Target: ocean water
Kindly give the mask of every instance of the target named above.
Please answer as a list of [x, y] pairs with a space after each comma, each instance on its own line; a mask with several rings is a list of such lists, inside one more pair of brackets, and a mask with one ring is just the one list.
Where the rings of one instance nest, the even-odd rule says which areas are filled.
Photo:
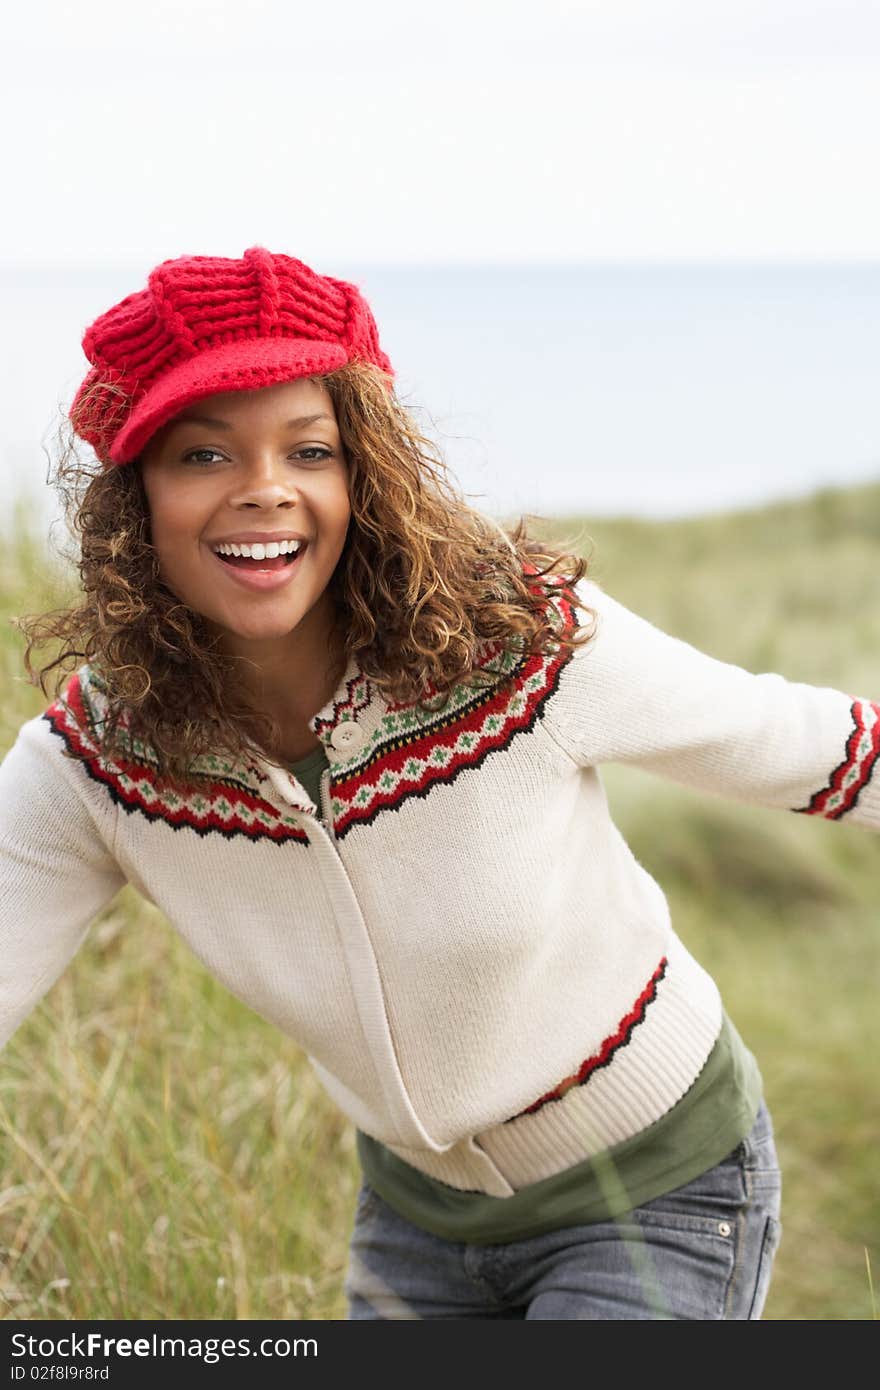
[[[441, 449], [454, 479], [472, 504], [502, 519], [520, 514], [682, 516], [806, 494], [819, 487], [880, 478], [880, 264], [586, 264], [566, 266], [375, 267], [337, 264], [315, 268], [357, 282], [372, 304], [383, 344], [396, 368], [398, 393]], [[54, 431], [87, 366], [79, 343], [90, 320], [143, 283], [146, 271], [0, 268], [4, 405], [0, 418], [0, 498], [6, 511], [23, 494], [46, 522], [60, 514], [46, 479]]]

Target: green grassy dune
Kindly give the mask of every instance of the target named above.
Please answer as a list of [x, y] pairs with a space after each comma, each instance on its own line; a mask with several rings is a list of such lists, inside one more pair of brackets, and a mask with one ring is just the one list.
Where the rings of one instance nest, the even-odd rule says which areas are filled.
[[[0, 1316], [7, 1319], [342, 1318], [342, 1279], [357, 1179], [353, 1129], [319, 1090], [298, 1047], [234, 999], [206, 973], [158, 912], [126, 887], [100, 916], [68, 970], [8, 1043], [0, 1068]], [[761, 1064], [784, 1170], [783, 1240], [765, 1316], [777, 1319], [860, 1319], [875, 1316], [867, 1263], [880, 1272], [880, 1208], [876, 1157], [880, 1114], [876, 1076], [880, 922], [877, 905], [878, 841], [860, 827], [750, 807], [695, 793], [628, 767], [606, 766], [602, 773], [616, 821], [639, 859], [664, 887], [679, 935], [718, 981], [731, 1016]], [[757, 510], [665, 523], [573, 518], [539, 527], [546, 536], [577, 533], [593, 573], [614, 596], [661, 627], [722, 660], [880, 700], [880, 485], [833, 491]], [[72, 582], [21, 509], [0, 553], [2, 698], [1, 756], [20, 725], [48, 702], [22, 678], [23, 640], [7, 619], [63, 604]]]

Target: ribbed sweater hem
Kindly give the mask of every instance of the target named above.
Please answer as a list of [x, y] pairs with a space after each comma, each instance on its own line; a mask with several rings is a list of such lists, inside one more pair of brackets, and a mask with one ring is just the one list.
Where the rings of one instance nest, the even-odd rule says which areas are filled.
[[507, 1197], [522, 1187], [549, 1177], [630, 1138], [660, 1119], [683, 1097], [701, 1071], [719, 1035], [722, 1022], [722, 1002], [716, 984], [673, 933], [666, 952], [666, 970], [643, 1017], [604, 1065], [590, 1072], [587, 1081], [537, 1109], [463, 1139], [441, 1154], [411, 1147], [386, 1145], [393, 1153], [428, 1176], [462, 1190]]

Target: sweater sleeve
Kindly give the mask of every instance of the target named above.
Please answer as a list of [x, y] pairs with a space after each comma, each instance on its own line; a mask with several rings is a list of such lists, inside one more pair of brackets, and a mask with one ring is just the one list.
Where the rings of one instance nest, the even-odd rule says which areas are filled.
[[598, 615], [593, 637], [562, 665], [557, 689], [544, 711], [548, 733], [581, 765], [617, 762], [638, 766], [687, 786], [748, 803], [850, 821], [880, 832], [880, 704], [833, 689], [791, 681], [776, 673], [755, 674], [709, 656], [630, 611], [586, 577], [575, 586], [577, 623], [593, 627], [584, 606]]
[[127, 881], [110, 851], [115, 810], [111, 805], [103, 816], [97, 803], [90, 803], [88, 774], [80, 763], [62, 757], [59, 741], [42, 716], [23, 725], [14, 744], [0, 766], [0, 1049], [59, 977], [84, 940], [91, 921]]

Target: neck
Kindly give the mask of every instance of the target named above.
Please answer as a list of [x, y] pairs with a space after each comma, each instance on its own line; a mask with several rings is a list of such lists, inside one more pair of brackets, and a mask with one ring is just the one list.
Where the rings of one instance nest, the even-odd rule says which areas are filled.
[[347, 665], [347, 655], [335, 610], [319, 612], [315, 606], [292, 632], [280, 639], [252, 640], [225, 634], [223, 646], [230, 655], [239, 659], [236, 664], [242, 690], [251, 704], [278, 720], [282, 730], [282, 745], [299, 747], [315, 739], [307, 723], [333, 697]]

